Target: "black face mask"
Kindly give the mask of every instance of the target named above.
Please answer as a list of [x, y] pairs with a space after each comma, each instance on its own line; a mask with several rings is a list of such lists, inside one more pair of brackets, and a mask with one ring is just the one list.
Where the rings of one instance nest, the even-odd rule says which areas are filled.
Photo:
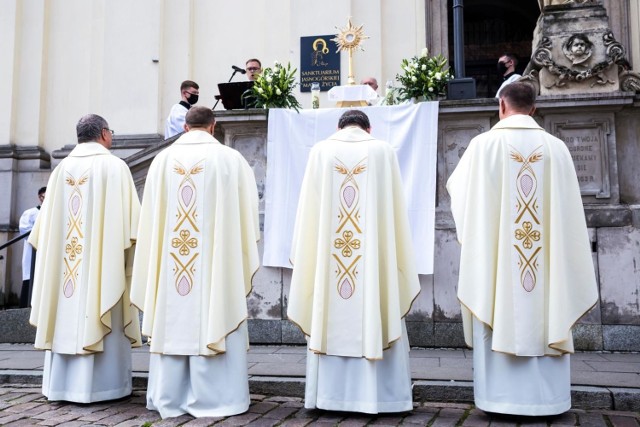
[[505, 63], [503, 62], [498, 62], [497, 67], [497, 71], [500, 76], [504, 76], [507, 70], [507, 67]]
[[198, 102], [199, 96], [200, 95], [190, 94], [189, 95], [187, 98], [187, 102], [191, 105], [195, 105]]

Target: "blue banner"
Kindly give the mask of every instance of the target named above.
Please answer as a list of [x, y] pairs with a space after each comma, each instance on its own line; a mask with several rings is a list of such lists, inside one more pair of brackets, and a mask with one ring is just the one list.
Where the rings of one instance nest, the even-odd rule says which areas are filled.
[[300, 68], [300, 88], [301, 92], [310, 92], [312, 82], [320, 82], [320, 91], [327, 91], [333, 87], [340, 85], [340, 53], [338, 53], [336, 43], [330, 40], [336, 35], [326, 35], [322, 36], [309, 36], [300, 38], [301, 47]]

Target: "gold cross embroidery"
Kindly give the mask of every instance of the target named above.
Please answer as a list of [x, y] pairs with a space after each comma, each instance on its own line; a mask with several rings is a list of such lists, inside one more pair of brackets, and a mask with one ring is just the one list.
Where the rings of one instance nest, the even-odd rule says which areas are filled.
[[539, 241], [541, 236], [540, 232], [536, 230], [531, 231], [533, 228], [531, 222], [525, 221], [522, 225], [522, 229], [517, 229], [515, 232], [515, 238], [518, 240], [523, 240], [523, 245], [525, 249], [531, 249], [533, 245], [533, 241]]
[[70, 261], [74, 261], [76, 257], [76, 254], [79, 255], [82, 253], [83, 247], [81, 244], [78, 244], [78, 238], [74, 236], [71, 240], [71, 243], [66, 245], [65, 249], [65, 253], [69, 254], [69, 259]]
[[356, 250], [360, 248], [361, 243], [359, 239], [353, 239], [353, 232], [348, 230], [343, 232], [343, 238], [337, 238], [334, 242], [334, 247], [338, 249], [342, 249], [342, 256], [349, 257], [353, 254], [352, 249]]
[[189, 230], [181, 230], [179, 234], [181, 238], [173, 238], [171, 242], [173, 248], [179, 248], [180, 255], [185, 256], [189, 255], [190, 248], [195, 249], [198, 245], [198, 240], [194, 237], [190, 237], [190, 233]]

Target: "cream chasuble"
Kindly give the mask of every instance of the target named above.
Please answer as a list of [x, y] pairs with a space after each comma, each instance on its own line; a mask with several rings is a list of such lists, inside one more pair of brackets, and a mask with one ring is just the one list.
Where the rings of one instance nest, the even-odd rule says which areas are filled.
[[375, 139], [358, 127], [348, 127], [317, 144], [311, 150], [301, 190], [292, 247], [292, 263], [294, 267], [288, 306], [288, 316], [309, 337], [308, 346], [311, 351], [329, 355], [381, 359], [383, 350], [401, 337], [402, 329], [401, 319], [406, 315], [420, 290], [404, 197], [397, 159], [390, 145]]
[[458, 292], [462, 308], [466, 343], [472, 345], [472, 315], [492, 329], [492, 350], [519, 356], [558, 355], [574, 351], [571, 329], [575, 322], [596, 303], [598, 296], [597, 286], [579, 186], [570, 153], [562, 141], [543, 131], [530, 116], [516, 115], [503, 119], [489, 131], [473, 139], [447, 183], [458, 239], [462, 246]]
[[221, 144], [206, 132], [195, 130], [182, 135], [174, 144], [157, 155], [150, 167], [146, 181], [142, 206], [133, 276], [131, 300], [144, 311], [142, 333], [151, 337], [151, 352], [175, 355], [199, 355], [208, 356], [225, 352], [225, 337], [236, 329], [247, 317], [246, 298], [251, 289], [251, 280], [259, 265], [257, 243], [259, 233], [257, 188], [253, 171], [240, 153]]
[[28, 241], [38, 250], [37, 255], [30, 322], [37, 327], [35, 347], [63, 354], [77, 355], [103, 351], [103, 337], [111, 331], [111, 310], [122, 298], [124, 331], [134, 347], [140, 345], [138, 310], [130, 304], [126, 266], [130, 258], [124, 251], [132, 246], [138, 222], [139, 202], [128, 166], [97, 142], [79, 143], [54, 170], [47, 184], [47, 196]]

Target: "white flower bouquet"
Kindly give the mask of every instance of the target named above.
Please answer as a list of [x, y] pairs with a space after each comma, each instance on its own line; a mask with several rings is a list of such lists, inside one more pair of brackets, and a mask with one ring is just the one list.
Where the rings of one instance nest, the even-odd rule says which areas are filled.
[[253, 101], [252, 106], [258, 108], [292, 108], [297, 111], [302, 107], [293, 94], [293, 89], [298, 85], [295, 81], [295, 76], [297, 69], [291, 67], [290, 63], [287, 63], [286, 67], [277, 61], [275, 61], [273, 68], [266, 67], [261, 74], [255, 79], [254, 85], [243, 95]]
[[415, 56], [410, 59], [403, 59], [401, 67], [403, 72], [395, 76], [401, 86], [398, 90], [400, 99], [405, 100], [409, 100], [413, 98], [423, 97], [429, 100], [446, 95], [447, 82], [454, 77], [450, 74], [447, 64], [447, 59], [441, 55], [433, 56], [429, 56], [428, 49], [424, 48], [420, 56]]

